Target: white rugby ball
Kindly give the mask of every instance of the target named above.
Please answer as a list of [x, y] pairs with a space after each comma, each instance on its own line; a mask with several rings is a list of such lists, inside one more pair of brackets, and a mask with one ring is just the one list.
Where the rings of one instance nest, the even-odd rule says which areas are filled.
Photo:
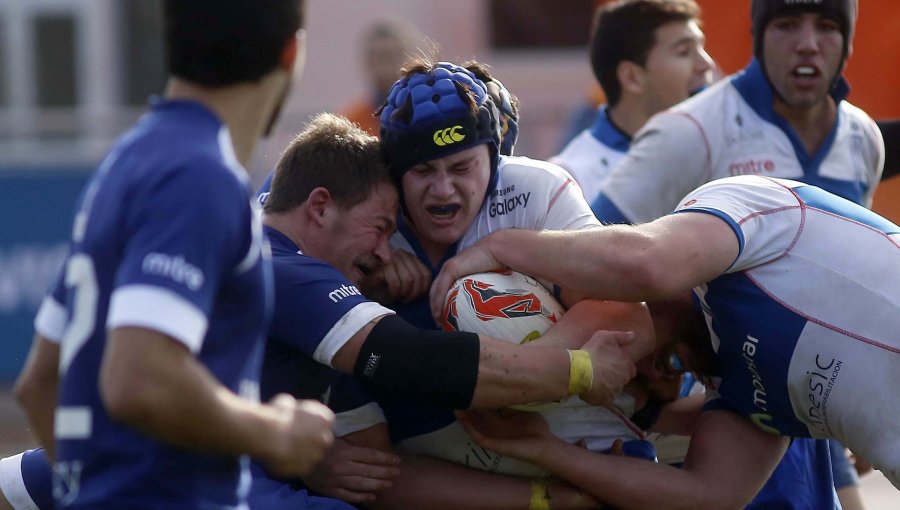
[[514, 343], [523, 343], [538, 338], [563, 315], [563, 308], [547, 289], [536, 280], [524, 274], [507, 270], [469, 275], [456, 281], [449, 291], [445, 300], [442, 317], [443, 328], [448, 331], [463, 331], [486, 335]]

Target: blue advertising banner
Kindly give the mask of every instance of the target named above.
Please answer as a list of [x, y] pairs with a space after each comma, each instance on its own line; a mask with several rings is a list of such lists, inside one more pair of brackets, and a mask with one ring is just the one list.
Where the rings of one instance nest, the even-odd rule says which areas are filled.
[[56, 275], [68, 250], [68, 243], [75, 205], [81, 190], [94, 168], [34, 168], [22, 169], [0, 168], [0, 383], [13, 381], [24, 364], [33, 334], [33, 319], [43, 297]]

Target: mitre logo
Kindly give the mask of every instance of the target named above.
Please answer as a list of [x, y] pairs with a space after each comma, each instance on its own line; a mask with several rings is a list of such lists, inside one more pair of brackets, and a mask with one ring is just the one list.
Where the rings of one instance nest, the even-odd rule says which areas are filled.
[[463, 128], [459, 124], [448, 128], [438, 129], [433, 135], [433, 140], [435, 144], [442, 147], [448, 145], [464, 140], [466, 136], [457, 132]]

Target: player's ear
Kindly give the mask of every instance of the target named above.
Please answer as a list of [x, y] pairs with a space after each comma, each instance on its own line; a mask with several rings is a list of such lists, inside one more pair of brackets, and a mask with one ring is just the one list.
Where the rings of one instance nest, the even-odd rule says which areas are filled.
[[300, 28], [297, 32], [295, 37], [291, 37], [286, 41], [281, 53], [279, 60], [279, 69], [289, 72], [291, 72], [296, 62], [297, 64], [298, 57], [305, 49], [305, 30]]
[[326, 223], [334, 203], [329, 191], [323, 187], [317, 187], [311, 191], [306, 202], [308, 211], [311, 218], [314, 223], [321, 226]]
[[632, 94], [642, 94], [644, 89], [643, 68], [634, 62], [622, 60], [618, 65], [616, 69], [617, 77], [623, 91], [627, 91]]

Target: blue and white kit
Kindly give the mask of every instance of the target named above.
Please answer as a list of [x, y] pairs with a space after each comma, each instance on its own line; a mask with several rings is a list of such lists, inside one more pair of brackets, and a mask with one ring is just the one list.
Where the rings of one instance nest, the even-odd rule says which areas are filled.
[[812, 186], [789, 180], [745, 176], [710, 182], [686, 197], [676, 212], [711, 213], [729, 224], [740, 242], [740, 254], [726, 274], [694, 290], [702, 304], [723, 376], [713, 379], [714, 392], [708, 406], [730, 408], [747, 417], [764, 430], [800, 437], [835, 438], [874, 464], [900, 489], [900, 394], [893, 390], [900, 385], [900, 246], [900, 227], [862, 207]]
[[[599, 226], [582, 195], [580, 188], [563, 169], [550, 163], [522, 157], [504, 157], [500, 158], [497, 187], [487, 198], [473, 224], [455, 247], [448, 250], [445, 260], [492, 232], [507, 228], [574, 230]], [[429, 455], [487, 471], [528, 476], [541, 474], [536, 468], [526, 463], [481, 448], [470, 439], [449, 411], [423, 403], [382, 395], [379, 400], [387, 417], [392, 441], [402, 450]], [[572, 442], [585, 439], [591, 449], [600, 451], [609, 448], [615, 439], [637, 440], [643, 435], [628, 419], [633, 409], [633, 402], [629, 396], [621, 396], [616, 403], [624, 409], [621, 413], [585, 404], [575, 397], [561, 407], [543, 412], [554, 434]], [[435, 329], [426, 297], [407, 305], [399, 304], [394, 307], [398, 314], [416, 326]], [[391, 240], [392, 247], [413, 253], [436, 274], [441, 266], [434, 268], [408, 228], [402, 224]], [[634, 455], [655, 458], [652, 449], [641, 449], [642, 443], [633, 443]]]
[[334, 434], [339, 437], [384, 422], [384, 416], [353, 377], [330, 368], [334, 354], [366, 325], [376, 319], [395, 312], [365, 298], [355, 286], [333, 266], [303, 254], [295, 243], [276, 229], [266, 226], [265, 233], [271, 243], [275, 281], [275, 310], [268, 336], [261, 380], [261, 396], [271, 398], [275, 393], [288, 392], [298, 398], [313, 398], [323, 401], [337, 414]]
[[228, 130], [209, 109], [190, 101], [159, 101], [115, 146], [81, 196], [74, 223], [72, 248], [57, 286], [43, 303], [35, 321], [36, 331], [52, 341], [60, 341], [60, 391], [55, 423], [58, 459], [54, 467], [54, 493], [60, 508], [195, 508], [199, 501], [211, 508], [239, 506], [247, 494], [248, 459], [205, 455], [165, 445], [111, 420], [101, 402], [97, 381], [107, 330], [130, 325], [158, 331], [185, 345], [225, 387], [248, 398], [258, 398], [258, 376], [271, 303], [271, 272], [263, 247], [261, 224], [252, 210], [248, 177], [235, 156]]
[[758, 62], [754, 59], [744, 71], [719, 82], [703, 92], [653, 117], [635, 136], [628, 155], [610, 175], [603, 185], [602, 195], [591, 205], [601, 219], [621, 223], [650, 221], [671, 212], [684, 196], [705, 182], [734, 175], [758, 175], [798, 180], [820, 187], [849, 200], [868, 206], [881, 175], [884, 159], [884, 144], [880, 132], [872, 119], [861, 110], [844, 100], [849, 88], [842, 77], [832, 93], [838, 108], [836, 125], [816, 154], [808, 154], [793, 128], [772, 109], [773, 93]]
[[588, 204], [593, 204], [601, 192], [604, 181], [612, 171], [627, 154], [631, 143], [631, 137], [620, 130], [610, 120], [607, 106], [603, 106], [598, 109], [594, 122], [591, 127], [581, 132], [565, 146], [561, 152], [549, 160], [568, 171], [580, 186]]
[[[393, 312], [365, 299], [354, 286], [334, 267], [301, 253], [299, 247], [280, 232], [270, 227], [262, 227], [271, 244], [275, 284], [275, 308], [267, 340], [260, 383], [260, 394], [264, 401], [283, 391], [299, 398], [314, 398], [324, 401], [336, 412], [334, 432], [339, 437], [386, 421], [380, 409], [353, 378], [329, 367], [334, 353], [364, 326], [373, 319]], [[51, 509], [50, 473], [42, 450], [34, 450], [0, 461], [0, 487], [17, 510]], [[295, 508], [346, 508], [341, 502], [309, 496], [303, 489], [281, 481], [270, 480], [259, 466], [252, 466], [253, 480], [248, 500], [252, 509], [278, 508], [288, 503]]]
[[[591, 204], [599, 219], [607, 223], [639, 223], [653, 220], [671, 212], [683, 196], [709, 180], [736, 175], [752, 174], [795, 179], [812, 184], [861, 204], [869, 205], [882, 171], [884, 148], [880, 132], [867, 115], [844, 100], [848, 90], [847, 82], [841, 77], [831, 95], [838, 105], [837, 122], [827, 140], [815, 154], [809, 155], [794, 130], [773, 108], [773, 91], [755, 58], [745, 70], [724, 80], [686, 101], [653, 117], [636, 135], [629, 152], [603, 183], [601, 195]], [[773, 475], [750, 507], [766, 508], [785, 504], [793, 508], [827, 507], [826, 501], [836, 500], [830, 485], [821, 482], [829, 477], [825, 459], [830, 456], [828, 446], [819, 440], [815, 446], [801, 444], [813, 440], [794, 441]], [[808, 477], [811, 471], [821, 471], [821, 479]]]

